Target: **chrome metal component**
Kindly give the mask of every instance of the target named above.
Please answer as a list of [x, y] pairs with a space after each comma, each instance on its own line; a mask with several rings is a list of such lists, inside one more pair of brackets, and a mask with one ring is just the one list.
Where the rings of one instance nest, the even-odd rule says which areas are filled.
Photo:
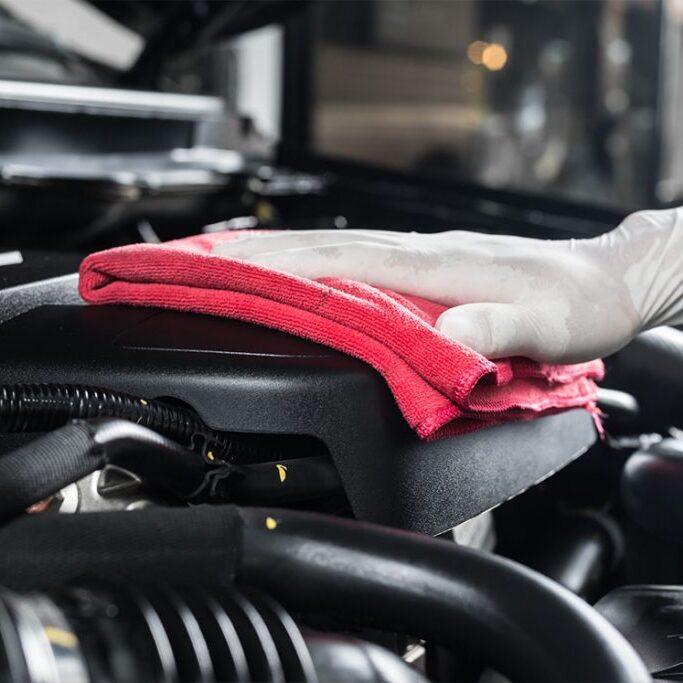
[[139, 116], [145, 113], [155, 117], [168, 118], [180, 118], [221, 115], [225, 108], [223, 99], [212, 97], [93, 87], [0, 80], [0, 107], [18, 107], [24, 109], [32, 109], [56, 111], [97, 113], [101, 111], [108, 114], [115, 113], [122, 115], [134, 114]]
[[138, 477], [132, 473], [116, 466], [110, 465], [89, 475], [81, 480], [66, 487], [54, 498], [58, 511], [62, 513], [90, 512], [141, 509], [157, 504], [163, 504], [162, 500], [150, 494], [144, 482]]
[[492, 512], [489, 510], [479, 515], [456, 526], [452, 531], [453, 535], [453, 539], [457, 544], [488, 551], [492, 551], [495, 546], [496, 538]]

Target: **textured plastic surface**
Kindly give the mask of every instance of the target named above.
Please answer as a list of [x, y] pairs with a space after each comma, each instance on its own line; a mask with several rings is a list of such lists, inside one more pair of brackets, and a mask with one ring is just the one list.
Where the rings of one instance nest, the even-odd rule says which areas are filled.
[[22, 250], [20, 263], [0, 266], [0, 323], [24, 312], [45, 304], [75, 304], [81, 301], [78, 292], [78, 276], [76, 271], [81, 258], [73, 254], [57, 254]]
[[121, 307], [43, 306], [12, 319], [0, 328], [0, 371], [4, 382], [59, 382], [98, 385], [151, 398], [174, 397], [193, 407], [211, 427], [233, 431], [306, 434], [322, 439], [331, 452], [353, 508], [359, 518], [434, 534], [445, 530], [517, 494], [573, 460], [594, 442], [595, 432], [590, 416], [580, 409], [528, 422], [511, 423], [463, 436], [424, 443], [406, 425], [381, 377], [365, 364], [327, 348], [282, 333], [242, 323], [198, 315]]

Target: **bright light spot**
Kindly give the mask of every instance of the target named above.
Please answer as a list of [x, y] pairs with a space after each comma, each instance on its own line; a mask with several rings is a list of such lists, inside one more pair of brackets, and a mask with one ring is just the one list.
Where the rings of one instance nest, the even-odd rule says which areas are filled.
[[622, 39], [615, 39], [610, 42], [607, 47], [607, 56], [609, 60], [615, 64], [620, 65], [626, 64], [631, 60], [632, 50], [631, 45], [626, 41]]
[[475, 64], [480, 65], [484, 62], [482, 60], [484, 51], [488, 47], [488, 43], [478, 40], [471, 43], [470, 44], [467, 49], [467, 55], [469, 60]]
[[503, 46], [496, 43], [488, 44], [483, 51], [481, 60], [483, 65], [488, 69], [492, 71], [498, 71], [504, 68], [507, 62], [508, 58], [507, 52]]

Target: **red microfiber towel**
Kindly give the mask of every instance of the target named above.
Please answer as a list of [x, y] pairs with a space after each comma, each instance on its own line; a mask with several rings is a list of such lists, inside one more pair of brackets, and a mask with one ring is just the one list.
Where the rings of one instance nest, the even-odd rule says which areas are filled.
[[439, 333], [433, 324], [446, 307], [427, 300], [373, 287], [359, 282], [328, 278], [310, 280], [212, 253], [215, 242], [234, 238], [235, 233], [201, 235], [159, 245], [139, 244], [115, 248], [87, 256], [80, 268], [80, 293], [85, 301], [95, 304], [124, 304], [180, 310], [231, 318], [281, 330], [339, 350], [367, 362], [384, 377], [406, 421], [424, 439], [463, 433], [491, 424], [534, 417], [573, 407], [584, 407], [596, 415], [596, 381], [603, 377], [602, 361], [565, 366], [540, 364], [521, 357], [492, 361]]

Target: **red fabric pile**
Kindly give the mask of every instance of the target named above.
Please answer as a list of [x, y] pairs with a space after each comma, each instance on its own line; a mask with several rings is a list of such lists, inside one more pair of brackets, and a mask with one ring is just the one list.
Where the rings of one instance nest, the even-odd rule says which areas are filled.
[[463, 433], [504, 421], [526, 419], [572, 407], [584, 407], [596, 415], [596, 381], [603, 377], [602, 361], [567, 366], [540, 364], [521, 357], [492, 361], [439, 333], [433, 325], [445, 307], [426, 300], [372, 287], [355, 281], [323, 278], [313, 281], [210, 253], [216, 241], [234, 238], [235, 232], [210, 235], [202, 235], [159, 245], [137, 244], [112, 249], [87, 256], [80, 269], [80, 293], [84, 300], [93, 304], [126, 304], [194, 312], [236, 319], [270, 327], [332, 347], [367, 362], [384, 377], [406, 421], [424, 439]]

